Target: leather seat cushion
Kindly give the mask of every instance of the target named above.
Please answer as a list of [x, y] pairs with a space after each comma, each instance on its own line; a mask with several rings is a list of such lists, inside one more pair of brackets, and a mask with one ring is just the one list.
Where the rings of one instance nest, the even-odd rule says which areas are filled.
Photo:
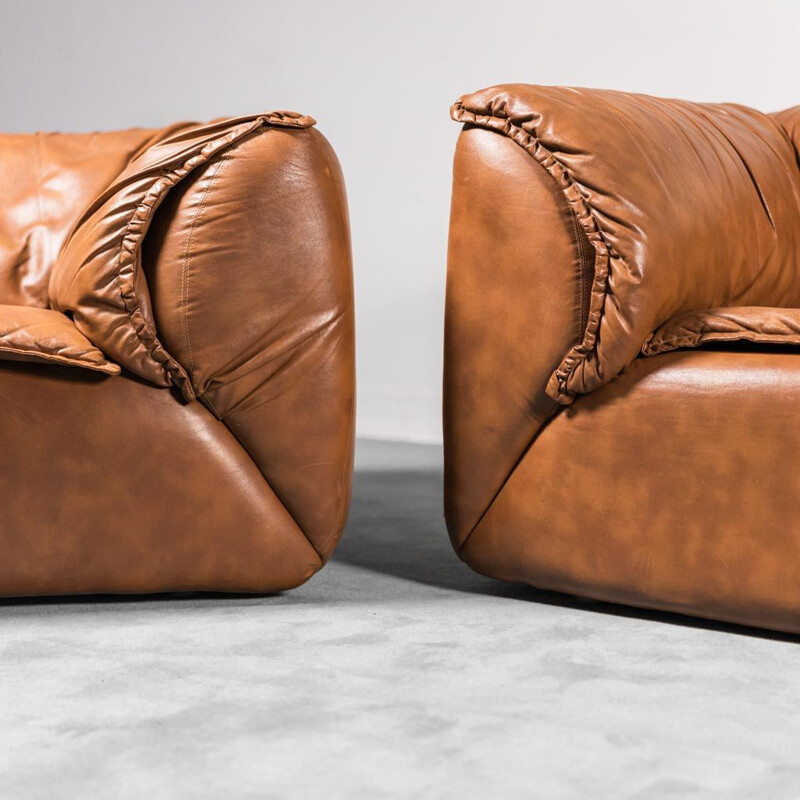
[[29, 306], [0, 305], [0, 359], [33, 362], [45, 362], [88, 369], [111, 375], [120, 373], [120, 367], [108, 361], [104, 356], [75, 326], [67, 316], [57, 311]]

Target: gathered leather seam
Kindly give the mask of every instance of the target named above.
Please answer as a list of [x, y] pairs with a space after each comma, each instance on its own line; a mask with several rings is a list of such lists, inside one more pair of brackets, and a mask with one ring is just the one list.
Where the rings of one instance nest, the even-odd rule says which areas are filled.
[[464, 107], [460, 100], [451, 109], [451, 117], [456, 121], [475, 125], [502, 133], [513, 141], [545, 168], [558, 185], [595, 251], [594, 274], [589, 293], [589, 305], [586, 322], [581, 340], [568, 351], [548, 382], [547, 389], [548, 395], [562, 403], [569, 403], [574, 397], [571, 382], [580, 366], [594, 349], [607, 295], [607, 284], [610, 268], [610, 258], [620, 258], [605, 238], [594, 209], [583, 195], [577, 183], [566, 166], [532, 134], [512, 123], [508, 117], [478, 114]]
[[587, 261], [582, 238], [581, 239], [582, 229], [571, 206], [569, 208], [578, 254], [578, 288], [580, 307], [576, 336], [576, 340], [580, 341], [583, 335], [587, 319], [588, 311], [588, 289], [585, 274]]
[[149, 356], [162, 368], [167, 384], [178, 384], [187, 400], [195, 399], [195, 393], [188, 375], [181, 365], [165, 350], [145, 319], [134, 287], [137, 270], [142, 269], [139, 261], [142, 242], [154, 213], [166, 195], [193, 171], [219, 153], [266, 124], [264, 117], [257, 117], [243, 132], [232, 131], [203, 145], [173, 168], [164, 170], [152, 184], [129, 218], [122, 235], [118, 252], [115, 277], [123, 307], [132, 323], [134, 334]]

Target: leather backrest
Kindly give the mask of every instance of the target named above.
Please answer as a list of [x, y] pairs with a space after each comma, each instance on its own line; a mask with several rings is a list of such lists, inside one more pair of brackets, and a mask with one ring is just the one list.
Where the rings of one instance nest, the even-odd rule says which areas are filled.
[[267, 125], [301, 128], [315, 124], [313, 119], [286, 112], [271, 113], [220, 120], [205, 125], [181, 124], [162, 132], [160, 138], [138, 154], [84, 213], [69, 238], [50, 276], [49, 294], [52, 307], [72, 314], [76, 326], [97, 346], [111, 358], [144, 379], [161, 386], [178, 385], [188, 401], [194, 396], [184, 367], [163, 348], [156, 331], [147, 284], [141, 266], [141, 248], [156, 209], [172, 189], [211, 158]]
[[49, 306], [48, 287], [50, 272], [69, 233], [84, 210], [125, 167], [130, 160], [158, 132], [150, 130], [135, 129], [108, 133], [66, 134], [0, 134], [0, 303], [45, 307]]
[[455, 120], [494, 130], [510, 138], [544, 168], [572, 208], [594, 250], [594, 273], [584, 287], [589, 296], [589, 311], [581, 339], [563, 355], [548, 384], [548, 394], [563, 404], [608, 382], [635, 358], [645, 340], [658, 327], [680, 312], [734, 306], [800, 307], [800, 173], [790, 139], [775, 118], [741, 106], [701, 104], [608, 91], [522, 85], [495, 86], [462, 98], [451, 110]]

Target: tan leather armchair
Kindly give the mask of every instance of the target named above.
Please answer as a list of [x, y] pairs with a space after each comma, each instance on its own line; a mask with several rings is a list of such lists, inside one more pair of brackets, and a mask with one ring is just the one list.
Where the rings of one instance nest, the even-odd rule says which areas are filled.
[[0, 520], [0, 595], [197, 590], [270, 592], [298, 586], [324, 564], [338, 541], [347, 515], [351, 482], [354, 404], [353, 306], [349, 233], [344, 185], [335, 155], [310, 118], [284, 111], [199, 124], [179, 124], [166, 129], [87, 134], [0, 135], [0, 476], [3, 511]]
[[691, 103], [596, 90], [512, 85], [495, 87], [460, 98], [451, 115], [464, 125], [455, 155], [446, 312], [444, 431], [446, 516], [453, 545], [464, 561], [486, 575], [598, 599], [800, 632], [800, 432], [800, 311], [800, 177], [795, 149], [800, 108], [769, 116], [740, 106]]

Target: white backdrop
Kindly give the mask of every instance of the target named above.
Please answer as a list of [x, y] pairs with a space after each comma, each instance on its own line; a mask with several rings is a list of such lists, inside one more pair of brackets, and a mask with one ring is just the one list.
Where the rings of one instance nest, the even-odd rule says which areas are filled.
[[770, 111], [800, 103], [800, 2], [796, 0], [670, 0], [606, 0], [559, 2], [370, 2], [219, 0], [0, 0], [3, 49], [0, 58], [0, 129], [8, 131], [107, 129], [284, 108], [311, 113], [340, 156], [349, 192], [356, 275], [360, 435], [439, 442], [442, 323], [451, 159], [458, 126], [447, 118], [449, 105], [462, 93], [500, 82], [530, 82], [613, 88], [694, 99], [738, 101]]

